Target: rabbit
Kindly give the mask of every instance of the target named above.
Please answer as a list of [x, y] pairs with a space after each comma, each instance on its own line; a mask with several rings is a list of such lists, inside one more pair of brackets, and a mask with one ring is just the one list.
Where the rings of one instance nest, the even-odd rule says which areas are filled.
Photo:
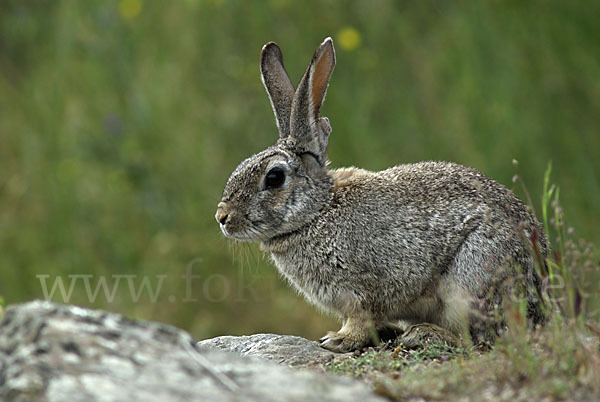
[[318, 116], [336, 60], [332, 38], [326, 38], [317, 49], [297, 88], [293, 87], [284, 67], [282, 52], [276, 43], [270, 42], [263, 47], [260, 60], [261, 77], [275, 115], [279, 138], [275, 144], [241, 162], [228, 178], [216, 215], [222, 233], [229, 238], [260, 243], [261, 250], [269, 254], [280, 274], [309, 301], [322, 310], [339, 317], [343, 324], [339, 331], [329, 333], [319, 340], [324, 348], [337, 352], [350, 352], [371, 345], [378, 332], [396, 328], [399, 321], [408, 324], [431, 323], [480, 344], [493, 342], [505, 325], [501, 305], [514, 284], [525, 290], [528, 319], [534, 324], [543, 323], [544, 313], [540, 279], [536, 273], [532, 251], [534, 247], [545, 260], [547, 253], [546, 239], [538, 221], [510, 190], [474, 169], [449, 162], [424, 162], [400, 165], [376, 172], [354, 167], [328, 170], [327, 145], [332, 130], [328, 118]]

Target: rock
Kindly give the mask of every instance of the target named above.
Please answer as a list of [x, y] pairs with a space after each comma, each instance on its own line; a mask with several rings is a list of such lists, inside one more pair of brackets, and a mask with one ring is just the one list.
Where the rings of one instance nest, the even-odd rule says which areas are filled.
[[[0, 401], [187, 401], [191, 400], [240, 401], [318, 400], [369, 401], [383, 400], [371, 392], [365, 384], [353, 379], [304, 370], [296, 370], [253, 357], [204, 348], [199, 352], [194, 346], [195, 342], [188, 333], [162, 324], [130, 320], [116, 314], [45, 302], [33, 302], [7, 308], [0, 326]], [[291, 365], [292, 359], [285, 356], [286, 361]], [[304, 341], [296, 340], [300, 346]]]
[[297, 336], [268, 334], [257, 334], [248, 336], [222, 336], [197, 342], [197, 346], [199, 350], [223, 350], [238, 353], [244, 356], [253, 356], [271, 360], [284, 365], [295, 367], [301, 367], [315, 365], [323, 365], [333, 360], [338, 354], [327, 350], [319, 346], [317, 342], [308, 340]]

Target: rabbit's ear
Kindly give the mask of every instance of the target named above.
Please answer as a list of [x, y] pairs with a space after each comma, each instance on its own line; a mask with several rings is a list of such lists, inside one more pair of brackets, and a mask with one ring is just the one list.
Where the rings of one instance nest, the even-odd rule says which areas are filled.
[[306, 151], [315, 153], [319, 158], [321, 163], [325, 162], [328, 135], [332, 132], [327, 120], [319, 119], [319, 110], [325, 97], [328, 84], [335, 65], [335, 52], [332, 39], [328, 37], [317, 49], [300, 83], [293, 99], [291, 115], [291, 136], [295, 138], [299, 147]]
[[263, 48], [261, 53], [260, 68], [262, 81], [268, 94], [276, 120], [280, 135], [283, 139], [290, 134], [290, 119], [292, 103], [295, 91], [293, 86], [284, 67], [282, 53], [278, 45], [273, 42], [269, 42]]

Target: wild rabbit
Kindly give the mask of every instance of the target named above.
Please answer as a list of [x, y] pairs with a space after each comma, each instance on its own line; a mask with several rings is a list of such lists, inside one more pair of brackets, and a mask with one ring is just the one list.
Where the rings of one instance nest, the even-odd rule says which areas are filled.
[[262, 250], [269, 253], [280, 273], [313, 304], [342, 318], [344, 326], [337, 332], [331, 332], [321, 339], [322, 346], [333, 351], [344, 352], [362, 348], [372, 342], [374, 331], [384, 331], [398, 321], [435, 324], [456, 334], [470, 333], [473, 342], [492, 342], [503, 325], [501, 303], [515, 284], [526, 291], [528, 317], [534, 323], [541, 323], [544, 318], [541, 307], [540, 280], [536, 273], [531, 251], [534, 246], [545, 258], [546, 240], [537, 220], [511, 191], [474, 169], [447, 162], [425, 162], [401, 165], [377, 173], [353, 167], [328, 170], [327, 147], [331, 127], [327, 118], [318, 116], [335, 63], [335, 54], [332, 39], [328, 37], [317, 49], [296, 91], [284, 68], [281, 50], [275, 43], [267, 43], [262, 50], [260, 64], [262, 80], [270, 99], [279, 132], [279, 139], [274, 145], [240, 163], [227, 182], [215, 216], [225, 236], [239, 240], [260, 242]]

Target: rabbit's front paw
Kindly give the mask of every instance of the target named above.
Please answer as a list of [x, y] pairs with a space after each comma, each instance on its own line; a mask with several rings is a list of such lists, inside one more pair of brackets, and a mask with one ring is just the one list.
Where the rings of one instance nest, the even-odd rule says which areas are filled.
[[365, 337], [359, 336], [353, 336], [353, 334], [343, 333], [330, 331], [325, 336], [320, 339], [320, 346], [333, 352], [342, 353], [350, 352], [361, 349], [368, 345], [370, 339], [362, 339]]

